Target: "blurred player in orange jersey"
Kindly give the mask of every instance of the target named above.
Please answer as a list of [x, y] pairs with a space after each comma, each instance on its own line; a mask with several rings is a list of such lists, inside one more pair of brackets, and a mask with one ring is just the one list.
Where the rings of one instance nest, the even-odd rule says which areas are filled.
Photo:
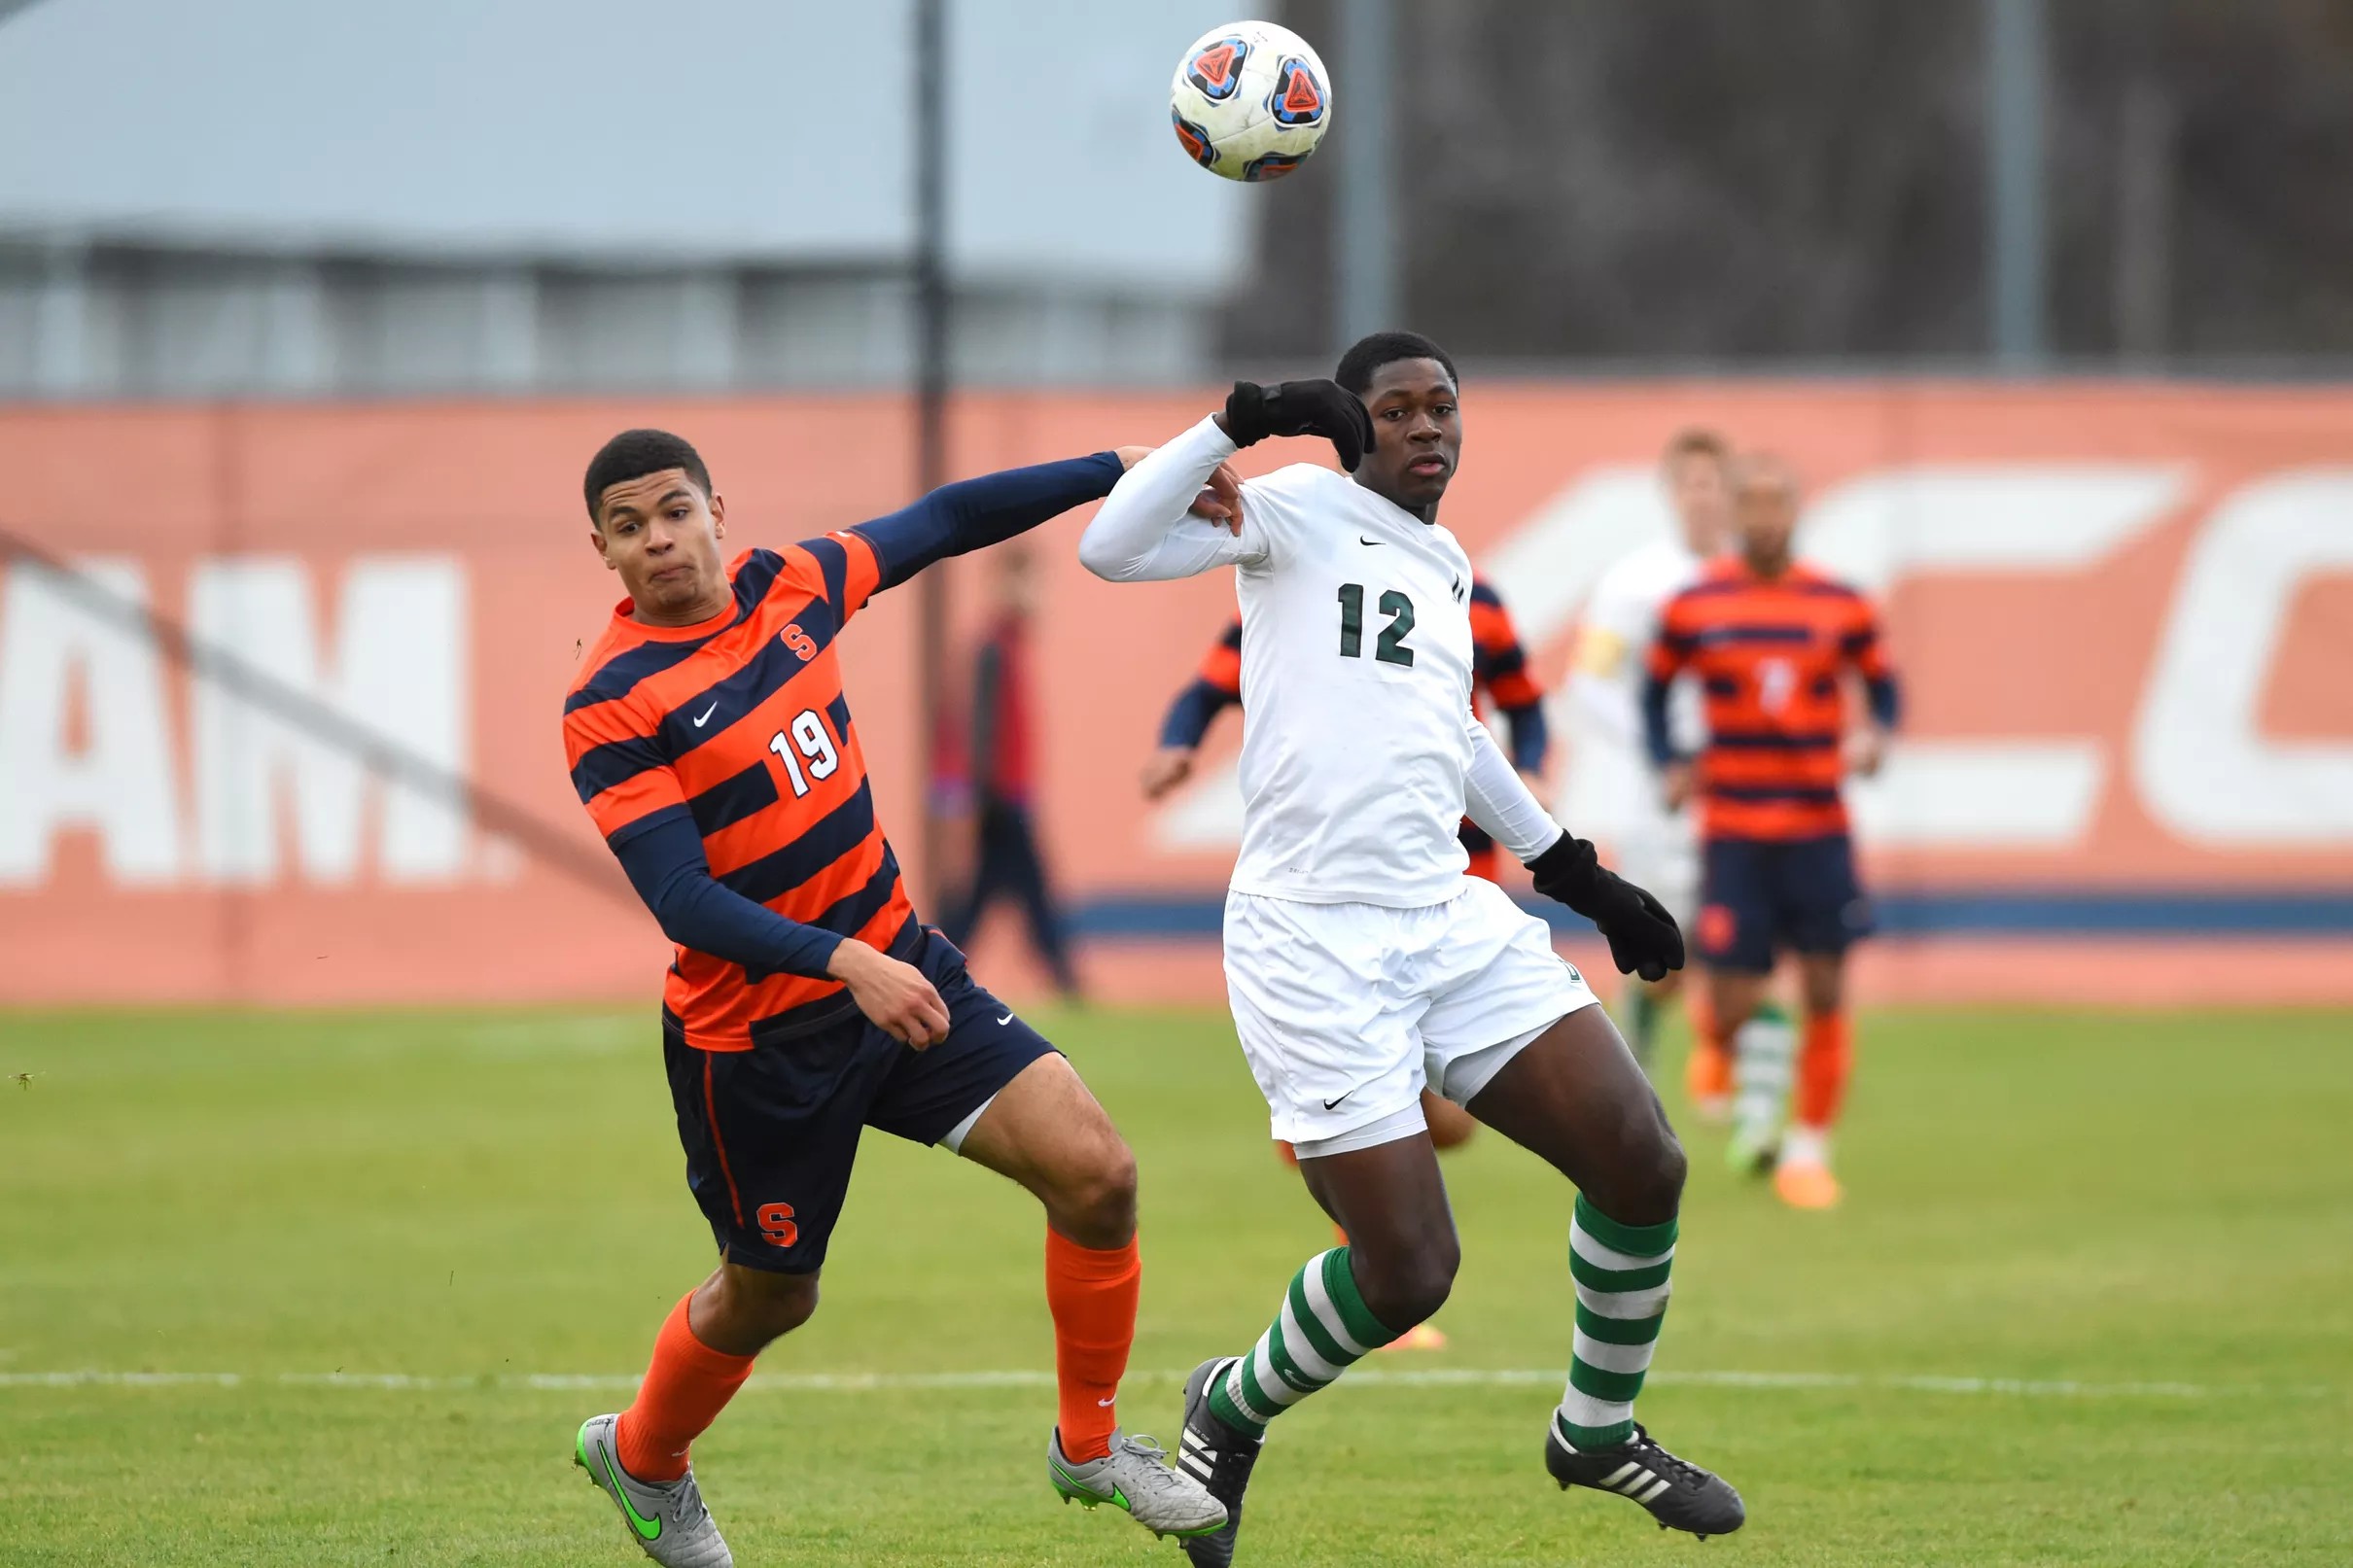
[[[1474, 705], [1484, 697], [1506, 719], [1512, 764], [1538, 788], [1550, 739], [1543, 708], [1544, 691], [1529, 670], [1525, 649], [1503, 600], [1483, 577], [1472, 577], [1470, 614], [1474, 647]], [[1191, 776], [1200, 744], [1220, 711], [1241, 701], [1242, 621], [1237, 615], [1203, 659], [1194, 680], [1176, 695], [1164, 719], [1158, 749], [1146, 765], [1142, 783], [1147, 799], [1160, 799]], [[1422, 1102], [1433, 1145], [1442, 1151], [1462, 1145], [1478, 1126], [1468, 1112], [1425, 1089]], [[1499, 883], [1500, 854], [1493, 839], [1465, 818], [1458, 833], [1469, 858], [1468, 874]], [[1447, 1340], [1434, 1324], [1424, 1322], [1390, 1343], [1392, 1349], [1440, 1349]], [[1288, 1144], [1277, 1145], [1284, 1158], [1296, 1163]]]
[[[1830, 1207], [1841, 1192], [1830, 1169], [1829, 1143], [1850, 1071], [1851, 1034], [1844, 993], [1844, 953], [1872, 928], [1870, 909], [1855, 871], [1842, 786], [1844, 775], [1876, 773], [1898, 716], [1898, 694], [1875, 611], [1861, 593], [1792, 558], [1801, 497], [1793, 471], [1775, 457], [1759, 455], [1740, 461], [1735, 482], [1736, 556], [1717, 562], [1668, 605], [1651, 651], [1644, 699], [1645, 735], [1670, 808], [1696, 798], [1701, 808], [1704, 863], [1696, 946], [1707, 964], [1717, 1030], [1736, 1030], [1761, 1003], [1778, 951], [1796, 954], [1806, 1013], [1792, 1129], [1784, 1136], [1774, 1176], [1777, 1193], [1796, 1207]], [[1677, 747], [1668, 712], [1670, 683], [1687, 670], [1700, 678], [1709, 735], [1696, 759]], [[1848, 726], [1846, 684], [1858, 677], [1868, 694], [1868, 718]]]
[[[1059, 1417], [1046, 1451], [1049, 1483], [1067, 1500], [1124, 1508], [1156, 1533], [1196, 1534], [1224, 1524], [1225, 1508], [1155, 1448], [1116, 1430], [1113, 1405], [1133, 1336], [1140, 1285], [1134, 1157], [1067, 1060], [967, 974], [962, 953], [915, 915], [878, 818], [839, 663], [840, 634], [869, 600], [939, 560], [1000, 542], [1109, 491], [1139, 448], [1016, 470], [947, 486], [898, 512], [784, 548], [722, 556], [726, 507], [691, 444], [663, 431], [616, 435], [589, 463], [583, 485], [595, 551], [627, 588], [563, 702], [563, 734], [572, 783], [598, 830], [676, 949], [663, 984], [663, 1052], [688, 1180], [720, 1251], [719, 1269], [673, 1307], [632, 1405], [582, 1423], [574, 1456], [618, 1510], [634, 1543], [666, 1568], [727, 1568], [733, 1559], [701, 1499], [687, 1451], [730, 1401], [765, 1345], [806, 1322], [865, 1128], [946, 1148], [1026, 1186], [1044, 1206], [1046, 1297], [1055, 1327]], [[1216, 474], [1195, 509], [1228, 518], [1238, 480]], [[602, 1168], [582, 1160], [590, 1202]]]

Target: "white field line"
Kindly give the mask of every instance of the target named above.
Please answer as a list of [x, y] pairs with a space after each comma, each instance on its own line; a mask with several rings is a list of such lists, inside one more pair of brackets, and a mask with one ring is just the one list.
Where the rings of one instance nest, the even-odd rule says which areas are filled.
[[[2175, 1381], [2098, 1381], [1971, 1376], [1780, 1372], [1662, 1370], [1649, 1375], [1651, 1385], [1779, 1390], [1856, 1390], [1965, 1396], [1987, 1395], [2032, 1398], [2197, 1400], [2278, 1397], [2327, 1397], [2335, 1391], [2328, 1385], [2202, 1384]], [[391, 1391], [559, 1390], [633, 1392], [640, 1377], [625, 1374], [553, 1374], [461, 1376], [286, 1372], [263, 1374], [80, 1370], [0, 1373], [0, 1388], [313, 1387]], [[1054, 1374], [1039, 1369], [924, 1373], [758, 1374], [745, 1386], [766, 1392], [806, 1393], [1054, 1386]], [[1434, 1387], [1557, 1387], [1565, 1380], [1558, 1369], [1389, 1369], [1358, 1367], [1345, 1377], [1350, 1386]], [[1128, 1385], [1180, 1383], [1187, 1371], [1131, 1371]]]

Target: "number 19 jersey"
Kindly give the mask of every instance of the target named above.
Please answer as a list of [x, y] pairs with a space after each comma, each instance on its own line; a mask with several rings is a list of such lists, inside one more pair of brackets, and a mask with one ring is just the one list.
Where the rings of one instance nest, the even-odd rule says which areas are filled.
[[1457, 834], [1464, 810], [1474, 662], [1471, 564], [1456, 538], [1330, 469], [1297, 464], [1243, 486], [1245, 530], [1235, 563], [1243, 622], [1241, 682], [1246, 733], [1239, 771], [1246, 811], [1243, 843], [1230, 887], [1239, 892], [1315, 904], [1361, 903], [1408, 909], [1442, 903], [1459, 893], [1468, 861]]
[[[630, 601], [620, 603], [565, 699], [563, 729], [573, 784], [598, 829], [615, 848], [662, 820], [692, 819], [716, 881], [776, 913], [903, 957], [922, 934], [881, 825], [844, 690], [836, 636], [879, 585], [881, 565], [869, 541], [847, 530], [785, 549], [747, 551], [728, 566], [733, 604], [706, 623], [667, 629], [635, 621]], [[806, 1033], [851, 1015], [856, 1004], [838, 980], [759, 971], [681, 946], [668, 972], [663, 1003], [691, 1047], [726, 1052]]]

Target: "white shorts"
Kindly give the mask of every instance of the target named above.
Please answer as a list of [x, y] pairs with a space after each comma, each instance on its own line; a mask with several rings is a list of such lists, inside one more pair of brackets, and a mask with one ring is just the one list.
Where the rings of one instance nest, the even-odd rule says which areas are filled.
[[1611, 854], [1606, 863], [1620, 876], [1654, 894], [1689, 938], [1698, 910], [1701, 874], [1701, 855], [1696, 827], [1689, 813], [1669, 814], [1660, 810], [1628, 819], [1606, 842]]
[[1498, 886], [1465, 877], [1462, 891], [1446, 903], [1403, 910], [1359, 903], [1317, 905], [1229, 891], [1224, 917], [1224, 964], [1237, 1030], [1248, 1064], [1270, 1107], [1272, 1133], [1311, 1157], [1410, 1136], [1423, 1128], [1420, 1097], [1426, 1086], [1457, 1104], [1467, 1104], [1518, 1051], [1563, 1017], [1597, 1001], [1574, 967], [1554, 953], [1547, 924], [1521, 910]]

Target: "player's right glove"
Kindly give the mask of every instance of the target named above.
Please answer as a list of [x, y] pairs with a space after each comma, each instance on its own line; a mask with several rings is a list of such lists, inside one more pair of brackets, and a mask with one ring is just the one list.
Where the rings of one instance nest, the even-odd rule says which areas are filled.
[[1594, 844], [1565, 834], [1528, 865], [1537, 891], [1591, 919], [1607, 943], [1617, 969], [1655, 982], [1684, 965], [1686, 956], [1683, 936], [1672, 918], [1652, 894], [1599, 865]]
[[1370, 416], [1359, 398], [1328, 379], [1285, 382], [1270, 386], [1237, 381], [1222, 411], [1225, 431], [1238, 447], [1246, 447], [1270, 436], [1323, 436], [1333, 443], [1344, 469], [1352, 473], [1375, 443], [1375, 432]]

